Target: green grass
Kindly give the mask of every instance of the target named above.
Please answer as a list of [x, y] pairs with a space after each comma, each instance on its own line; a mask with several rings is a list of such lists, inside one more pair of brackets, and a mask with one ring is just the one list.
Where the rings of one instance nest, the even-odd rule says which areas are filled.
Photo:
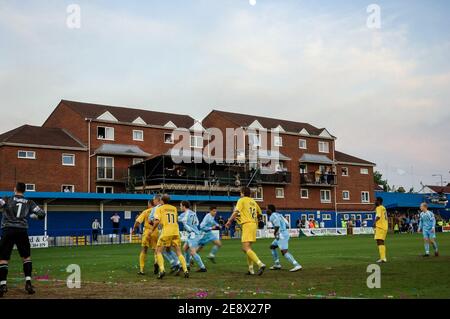
[[[244, 275], [247, 269], [245, 256], [240, 250], [240, 242], [236, 240], [224, 241], [223, 248], [218, 252], [217, 264], [207, 264], [209, 272], [200, 274], [193, 272], [189, 280], [180, 277], [168, 276], [161, 281], [154, 278], [151, 265], [153, 257], [149, 255], [148, 264], [148, 275], [143, 277], [137, 276], [139, 245], [124, 245], [39, 249], [33, 250], [34, 276], [48, 275], [50, 280], [36, 283], [42, 297], [47, 297], [138, 298], [195, 298], [198, 292], [207, 292], [209, 298], [319, 298], [323, 297], [336, 298], [450, 298], [450, 271], [450, 234], [438, 234], [441, 257], [422, 258], [423, 250], [421, 235], [389, 235], [387, 242], [388, 263], [381, 266], [381, 289], [368, 289], [366, 285], [367, 275], [366, 268], [378, 258], [376, 244], [371, 236], [304, 238], [292, 238], [290, 244], [290, 251], [304, 267], [303, 271], [296, 273], [288, 273], [290, 266], [282, 257], [284, 271], [266, 271], [262, 277]], [[70, 264], [79, 264], [82, 272], [82, 288], [68, 290], [63, 281], [67, 278], [66, 267]], [[254, 246], [255, 253], [270, 267], [272, 260], [269, 248], [271, 240], [259, 240]], [[16, 253], [10, 265], [10, 274], [12, 285], [21, 285], [21, 265]], [[202, 254], [205, 261], [210, 245]]]

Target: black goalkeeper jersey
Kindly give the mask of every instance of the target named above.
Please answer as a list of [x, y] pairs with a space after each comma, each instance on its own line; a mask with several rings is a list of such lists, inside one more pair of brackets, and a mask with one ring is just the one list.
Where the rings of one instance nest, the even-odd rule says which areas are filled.
[[45, 217], [45, 213], [34, 201], [26, 199], [20, 195], [16, 195], [11, 197], [0, 199], [0, 208], [3, 208], [3, 211], [1, 224], [1, 228], [15, 228], [28, 229], [28, 225], [27, 216], [29, 215], [33, 218], [43, 219]]

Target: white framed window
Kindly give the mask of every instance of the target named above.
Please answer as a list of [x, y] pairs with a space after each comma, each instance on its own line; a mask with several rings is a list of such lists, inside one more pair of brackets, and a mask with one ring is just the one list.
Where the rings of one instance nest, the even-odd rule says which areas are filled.
[[320, 199], [321, 203], [331, 203], [331, 191], [329, 190], [320, 190]]
[[345, 190], [343, 191], [342, 192], [342, 199], [344, 200], [348, 200], [346, 201], [350, 200], [350, 191], [346, 190]]
[[62, 185], [61, 188], [61, 192], [66, 193], [74, 193], [75, 191], [75, 186], [73, 185]]
[[373, 215], [371, 214], [367, 214], [366, 217], [366, 219], [372, 221], [373, 219]]
[[300, 174], [307, 174], [308, 172], [308, 168], [307, 164], [300, 164]]
[[113, 127], [108, 127], [98, 126], [97, 129], [97, 139], [102, 140], [107, 140], [114, 141], [115, 136]]
[[344, 214], [344, 220], [348, 220], [349, 218], [349, 214]]
[[164, 143], [167, 144], [174, 144], [174, 137], [173, 133], [164, 133]]
[[144, 134], [143, 130], [133, 130], [133, 140], [136, 141], [144, 141]]
[[325, 221], [330, 221], [331, 219], [331, 214], [322, 214], [322, 220]]
[[259, 201], [263, 201], [263, 189], [262, 187], [258, 187], [256, 190], [256, 191], [253, 192], [253, 196], [252, 196], [254, 200]]
[[368, 191], [365, 191], [361, 192], [361, 203], [370, 203], [370, 193]]
[[97, 158], [97, 179], [108, 180], [113, 180], [114, 178], [114, 158], [112, 157], [104, 157], [100, 156], [98, 157]]
[[261, 146], [261, 134], [251, 133], [247, 136], [249, 136], [249, 143], [252, 148], [262, 147]]
[[62, 154], [62, 165], [65, 166], [75, 166], [75, 155], [73, 154]]
[[341, 175], [344, 176], [349, 176], [349, 171], [348, 167], [342, 167], [341, 170]]
[[308, 220], [312, 220], [310, 219], [315, 220], [315, 215], [313, 214], [309, 214], [308, 216]]
[[96, 187], [96, 191], [97, 193], [106, 194], [113, 194], [114, 192], [114, 187], [110, 186], [98, 186]]
[[319, 152], [322, 153], [329, 153], [329, 142], [321, 141], [319, 141], [318, 144]]
[[32, 151], [27, 151], [19, 150], [18, 153], [18, 158], [21, 159], [28, 159], [35, 160], [36, 158], [36, 152]]
[[299, 139], [299, 148], [301, 149], [305, 149], [306, 151], [307, 147], [307, 140], [305, 139]]
[[25, 191], [28, 192], [34, 192], [36, 191], [36, 187], [35, 184], [25, 184]]
[[195, 148], [203, 148], [203, 137], [201, 136], [191, 135], [190, 138], [190, 147]]
[[284, 188], [276, 188], [275, 190], [275, 194], [277, 199], [281, 199], [285, 197], [284, 192]]
[[361, 174], [364, 175], [368, 175], [369, 173], [369, 169], [367, 168], [361, 168], [360, 171]]
[[282, 147], [283, 145], [283, 140], [282, 136], [274, 136], [274, 146], [277, 147]]
[[301, 189], [300, 192], [301, 199], [309, 199], [309, 189]]
[[133, 162], [132, 160], [133, 165], [135, 165], [143, 162], [145, 160], [141, 158], [133, 158]]

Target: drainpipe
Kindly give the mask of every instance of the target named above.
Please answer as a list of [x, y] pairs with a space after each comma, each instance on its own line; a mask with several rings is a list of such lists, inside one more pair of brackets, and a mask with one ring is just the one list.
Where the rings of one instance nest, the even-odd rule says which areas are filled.
[[[338, 177], [338, 173], [337, 166], [335, 163], [336, 179], [336, 185], [334, 187], [334, 193], [335, 209], [336, 217], [337, 215], [338, 210], [337, 207], [337, 191]], [[335, 162], [335, 138], [333, 141], [333, 162]], [[337, 224], [337, 221], [336, 222]]]
[[101, 226], [101, 235], [105, 234], [104, 233], [104, 229], [103, 231], [104, 225], [104, 204], [102, 201], [100, 204], [100, 210], [101, 216], [100, 220]]
[[88, 189], [88, 193], [92, 192], [91, 191], [91, 124], [92, 120], [90, 118], [88, 121]]
[[45, 214], [44, 225], [44, 236], [47, 236], [48, 222], [48, 206], [47, 202], [44, 202], [44, 210]]

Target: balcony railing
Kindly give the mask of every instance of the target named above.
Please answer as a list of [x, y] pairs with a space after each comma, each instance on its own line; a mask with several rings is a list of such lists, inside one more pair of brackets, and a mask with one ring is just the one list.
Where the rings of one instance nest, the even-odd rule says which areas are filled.
[[261, 183], [262, 184], [287, 184], [291, 183], [292, 179], [292, 175], [291, 172], [283, 171], [285, 172], [279, 172], [268, 174], [266, 174], [262, 172], [255, 178], [257, 182]]
[[328, 174], [326, 173], [322, 173], [318, 174], [314, 172], [310, 172], [308, 173], [301, 173], [300, 176], [300, 184], [306, 186], [320, 186], [324, 187], [328, 186], [329, 187], [337, 185], [337, 175], [332, 173]]

